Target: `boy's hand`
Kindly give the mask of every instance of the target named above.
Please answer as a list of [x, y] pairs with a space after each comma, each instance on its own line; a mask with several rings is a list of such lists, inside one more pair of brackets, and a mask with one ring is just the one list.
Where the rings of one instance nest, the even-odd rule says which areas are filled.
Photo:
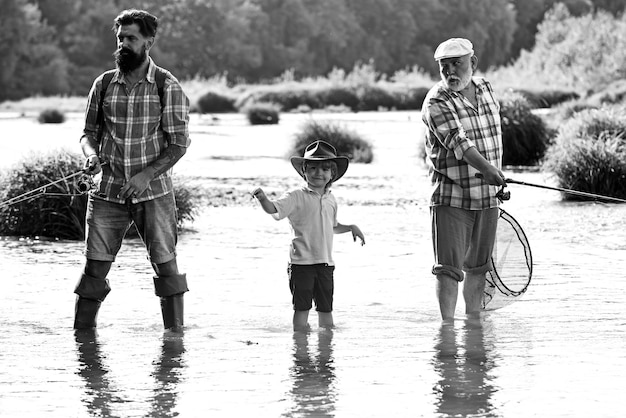
[[361, 242], [361, 246], [365, 245], [365, 239], [363, 234], [359, 227], [355, 225], [351, 225], [350, 228], [353, 238], [353, 239], [356, 243], [357, 236], [359, 238]]
[[257, 188], [251, 192], [252, 196], [261, 201], [265, 199], [267, 199], [267, 197], [264, 192], [261, 188]]

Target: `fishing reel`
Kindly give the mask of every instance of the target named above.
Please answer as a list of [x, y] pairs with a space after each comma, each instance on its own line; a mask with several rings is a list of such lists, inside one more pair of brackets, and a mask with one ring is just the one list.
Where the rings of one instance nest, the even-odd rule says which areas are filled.
[[[84, 194], [96, 189], [97, 185], [93, 178], [96, 177], [92, 174], [89, 174], [85, 168], [76, 180], [76, 188], [80, 194]], [[108, 165], [108, 161], [101, 161], [100, 166], [102, 167]]]
[[96, 189], [96, 185], [94, 181], [92, 176], [85, 173], [84, 173], [77, 179], [76, 183], [76, 187], [78, 191], [82, 194], [88, 193], [90, 191]]
[[497, 191], [496, 196], [501, 202], [505, 201], [510, 200], [511, 196], [511, 195], [510, 191], [505, 191], [505, 187], [507, 186], [502, 186], [498, 192]]

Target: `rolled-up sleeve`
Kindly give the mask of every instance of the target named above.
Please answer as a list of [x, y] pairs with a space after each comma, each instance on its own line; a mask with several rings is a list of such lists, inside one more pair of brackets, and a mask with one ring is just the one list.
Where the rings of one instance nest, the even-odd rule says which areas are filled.
[[164, 92], [164, 106], [161, 119], [162, 129], [167, 135], [169, 143], [175, 145], [182, 147], [187, 147], [190, 145], [189, 130], [189, 114], [190, 102], [179, 83], [174, 79], [168, 79]]
[[450, 102], [434, 101], [430, 105], [426, 122], [429, 128], [437, 137], [443, 146], [447, 149], [453, 151], [455, 156], [458, 160], [462, 160], [464, 154], [467, 150], [475, 145], [468, 137], [455, 109], [451, 106]]
[[98, 141], [97, 134], [99, 127], [98, 113], [99, 101], [102, 84], [102, 76], [99, 76], [94, 82], [89, 93], [85, 113], [85, 123], [82, 135], [87, 137], [91, 140]]

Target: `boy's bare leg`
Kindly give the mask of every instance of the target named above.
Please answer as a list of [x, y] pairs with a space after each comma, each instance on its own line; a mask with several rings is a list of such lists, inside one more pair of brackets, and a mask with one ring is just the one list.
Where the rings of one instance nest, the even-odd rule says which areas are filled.
[[293, 327], [294, 331], [309, 331], [308, 319], [309, 311], [301, 311], [295, 310], [293, 318]]
[[440, 308], [441, 315], [443, 320], [453, 320], [455, 312], [458, 294], [458, 281], [448, 275], [442, 274], [437, 274], [437, 286], [436, 290]]
[[466, 307], [466, 314], [475, 314], [480, 312], [482, 308], [482, 302], [485, 286], [486, 279], [485, 278], [485, 274], [467, 274], [464, 282], [463, 291]]
[[320, 327], [329, 328], [333, 328], [334, 324], [332, 312], [318, 312], [318, 323]]

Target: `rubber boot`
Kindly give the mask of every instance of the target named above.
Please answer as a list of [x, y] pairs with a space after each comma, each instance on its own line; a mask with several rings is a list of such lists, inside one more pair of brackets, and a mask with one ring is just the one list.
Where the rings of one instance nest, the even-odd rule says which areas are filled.
[[102, 302], [111, 290], [107, 279], [100, 279], [89, 276], [83, 273], [74, 291], [78, 295], [75, 306], [75, 312], [74, 329], [92, 329], [97, 327], [97, 315]]
[[179, 332], [182, 331], [184, 323], [184, 293], [160, 298], [161, 308], [164, 326], [165, 329]]
[[154, 280], [155, 294], [160, 297], [161, 309], [164, 327], [166, 330], [170, 330], [178, 332], [182, 331], [184, 323], [184, 293], [188, 291], [186, 278], [186, 274], [180, 274], [168, 276], [155, 276]]

